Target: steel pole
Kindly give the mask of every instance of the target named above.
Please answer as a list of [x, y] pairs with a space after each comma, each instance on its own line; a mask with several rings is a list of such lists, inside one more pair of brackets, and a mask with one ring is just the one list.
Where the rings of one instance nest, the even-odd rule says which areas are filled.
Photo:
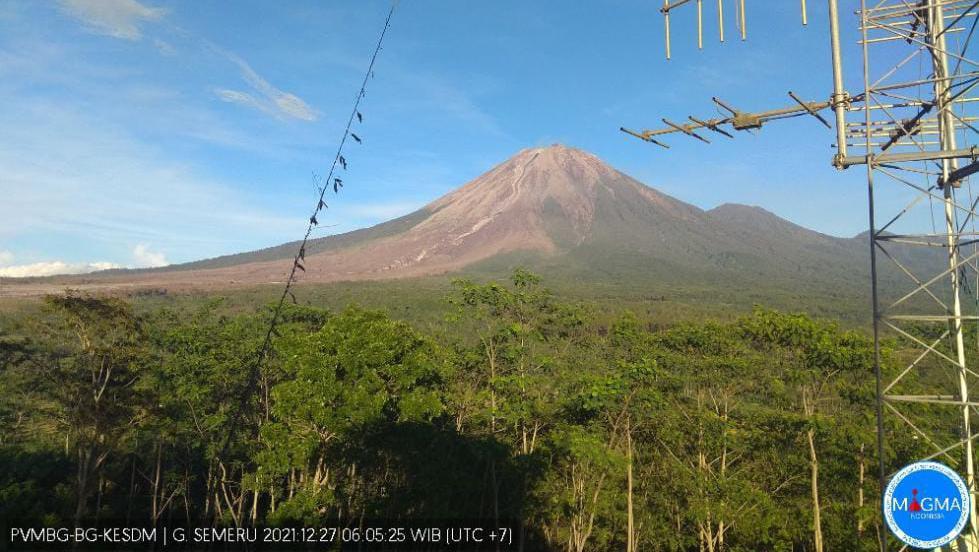
[[842, 57], [840, 43], [839, 18], [838, 4], [837, 0], [829, 0], [829, 10], [831, 45], [831, 54], [833, 70], [833, 94], [831, 98], [831, 104], [836, 114], [837, 147], [838, 151], [834, 159], [834, 166], [841, 169], [846, 168], [842, 161], [847, 155], [847, 145], [845, 133], [846, 127], [846, 115], [849, 99], [844, 87], [842, 67]]
[[[954, 183], [949, 182], [949, 174], [958, 167], [957, 158], [951, 157], [941, 161], [947, 243], [952, 291], [951, 314], [952, 332], [954, 337], [958, 367], [959, 391], [962, 407], [961, 438], [963, 442], [963, 459], [966, 483], [970, 493], [969, 526], [966, 537], [959, 545], [970, 551], [977, 550], [976, 491], [969, 399], [969, 387], [967, 379], [960, 292], [962, 286], [958, 268], [959, 260], [959, 232], [955, 212]], [[930, 52], [933, 60], [935, 102], [938, 112], [939, 140], [943, 153], [957, 149], [950, 90], [950, 84], [945, 36], [944, 2], [933, 2], [928, 10], [928, 24]]]
[[[884, 432], [883, 409], [884, 397], [881, 361], [880, 331], [881, 319], [878, 287], [876, 215], [874, 197], [874, 159], [869, 154], [866, 166], [868, 205], [868, 233], [870, 252], [871, 292], [873, 320], [874, 369], [876, 402], [875, 406], [876, 442], [878, 453], [878, 480], [881, 498], [883, 497], [886, 481], [885, 437]], [[865, 120], [869, 129], [871, 120], [870, 101], [870, 86], [869, 49], [867, 41], [867, 15], [866, 0], [861, 0], [861, 31], [864, 39], [862, 44], [863, 74], [865, 91], [864, 112]], [[880, 527], [879, 552], [887, 552], [888, 532], [884, 527]], [[872, 151], [871, 146], [871, 136], [866, 134], [866, 147], [868, 152]]]

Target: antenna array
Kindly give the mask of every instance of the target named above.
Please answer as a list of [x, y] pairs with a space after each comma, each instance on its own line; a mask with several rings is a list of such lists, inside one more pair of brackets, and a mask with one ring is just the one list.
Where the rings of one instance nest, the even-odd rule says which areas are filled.
[[[837, 0], [828, 0], [832, 88], [826, 101], [804, 101], [790, 91], [790, 106], [759, 112], [741, 111], [714, 97], [713, 101], [729, 115], [712, 119], [689, 117], [682, 123], [662, 118], [663, 128], [623, 132], [666, 148], [663, 138], [676, 133], [708, 144], [707, 132], [733, 138], [734, 131], [757, 130], [770, 121], [801, 116], [814, 118], [837, 133], [831, 163], [841, 171], [859, 165], [866, 171], [874, 331], [877, 432], [881, 488], [907, 458], [896, 458], [896, 443], [913, 449], [918, 460], [937, 459], [958, 470], [972, 493], [970, 523], [954, 549], [979, 551], [976, 510], [977, 494], [973, 429], [979, 404], [974, 398], [979, 372], [969, 364], [979, 360], [979, 233], [975, 227], [979, 197], [973, 194], [969, 177], [979, 171], [979, 117], [975, 112], [979, 98], [979, 67], [972, 44], [979, 19], [979, 0], [860, 0], [857, 18], [864, 77], [857, 94], [851, 95], [844, 85]], [[896, 372], [880, 365], [880, 345], [883, 332], [904, 342], [915, 352]], [[683, 6], [697, 5], [697, 45], [702, 48], [703, 26], [702, 0], [666, 1], [662, 9], [666, 28], [666, 55], [670, 57], [670, 12]], [[736, 2], [738, 31], [746, 38], [744, 1]], [[723, 42], [723, 0], [717, 4]], [[834, 112], [833, 125], [820, 113], [828, 108]], [[802, 24], [808, 23], [807, 5], [802, 1]], [[891, 550], [885, 538], [880, 541], [880, 550]]]
[[[664, 17], [665, 35], [666, 58], [671, 60], [671, 15], [674, 10], [686, 6], [696, 6], [697, 36], [698, 50], [703, 48], [704, 25], [703, 6], [704, 0], [674, 0], [671, 4], [671, 0], [664, 0], [663, 6], [660, 10]], [[735, 25], [742, 41], [747, 39], [746, 0], [730, 0], [734, 3]], [[719, 38], [719, 42], [725, 42], [725, 15], [724, 0], [716, 0], [716, 9]], [[808, 25], [807, 4], [806, 0], [801, 0], [802, 25]]]

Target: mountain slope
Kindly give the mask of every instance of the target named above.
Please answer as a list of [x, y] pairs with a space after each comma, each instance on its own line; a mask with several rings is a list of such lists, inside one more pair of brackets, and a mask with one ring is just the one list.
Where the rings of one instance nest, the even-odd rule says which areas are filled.
[[[588, 152], [556, 145], [524, 150], [479, 177], [413, 213], [377, 226], [309, 242], [304, 281], [321, 282], [411, 277], [463, 271], [496, 272], [518, 263], [571, 279], [632, 284], [641, 282], [741, 286], [774, 286], [787, 289], [815, 285], [832, 288], [849, 281], [866, 282], [866, 240], [831, 237], [797, 226], [757, 207], [729, 204], [705, 211], [657, 191], [616, 170]], [[110, 285], [181, 285], [213, 287], [280, 282], [286, 277], [297, 242], [265, 249], [152, 270], [118, 271], [61, 279], [59, 283], [86, 282]]]

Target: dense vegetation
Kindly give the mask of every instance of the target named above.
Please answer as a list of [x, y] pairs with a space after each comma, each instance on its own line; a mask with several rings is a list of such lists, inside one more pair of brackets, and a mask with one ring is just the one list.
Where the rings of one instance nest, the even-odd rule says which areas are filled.
[[758, 309], [736, 320], [653, 326], [626, 311], [609, 323], [586, 307], [558, 299], [531, 273], [517, 270], [506, 284], [458, 281], [451, 293], [452, 317], [423, 331], [381, 312], [351, 306], [337, 312], [291, 305], [254, 387], [249, 376], [268, 321], [269, 312], [227, 314], [214, 300], [189, 312], [164, 308], [139, 314], [125, 300], [72, 294], [47, 297], [43, 313], [0, 328], [0, 487], [0, 517], [26, 516], [56, 524], [95, 519], [172, 520], [241, 526], [358, 518], [505, 518], [523, 520], [524, 550], [761, 550], [876, 550], [879, 537], [873, 407], [873, 345], [865, 334], [803, 316]]

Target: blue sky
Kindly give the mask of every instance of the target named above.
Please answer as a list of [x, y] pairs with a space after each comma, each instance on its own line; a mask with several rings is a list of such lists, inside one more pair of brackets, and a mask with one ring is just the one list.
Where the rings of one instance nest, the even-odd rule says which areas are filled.
[[[326, 172], [389, 4], [385, 1], [225, 2], [134, 0], [67, 0], [62, 2], [0, 1], [0, 277], [113, 266], [148, 266], [186, 261], [272, 245], [300, 237], [315, 196], [312, 174]], [[866, 191], [861, 168], [840, 173], [830, 166], [832, 133], [811, 119], [775, 122], [756, 135], [740, 133], [735, 141], [720, 137], [709, 145], [674, 136], [668, 152], [623, 135], [617, 128], [657, 126], [658, 119], [714, 116], [713, 94], [745, 110], [789, 106], [788, 89], [808, 99], [827, 99], [831, 88], [824, 5], [811, 2], [809, 27], [801, 27], [797, 1], [748, 2], [748, 42], [737, 41], [730, 2], [726, 44], [717, 43], [712, 1], [708, 3], [705, 49], [697, 52], [691, 10], [674, 18], [674, 60], [664, 60], [662, 20], [649, 0], [479, 2], [402, 0], [362, 105], [365, 121], [357, 130], [365, 144], [347, 146], [347, 187], [331, 203], [319, 235], [347, 231], [408, 213], [475, 177], [521, 149], [558, 142], [586, 149], [648, 185], [706, 209], [728, 201], [758, 205], [798, 223], [829, 234], [850, 236], [866, 229]], [[853, 90], [862, 88], [853, 14], [844, 13], [847, 77]]]

